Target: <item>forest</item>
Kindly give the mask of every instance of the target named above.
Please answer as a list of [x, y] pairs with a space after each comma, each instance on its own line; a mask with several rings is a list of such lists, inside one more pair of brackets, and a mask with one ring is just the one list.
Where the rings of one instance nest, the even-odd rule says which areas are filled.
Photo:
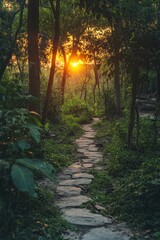
[[[160, 240], [160, 0], [28, 0], [0, 0], [0, 240], [71, 240], [76, 238], [65, 237], [66, 231], [79, 231], [64, 219], [61, 209], [57, 205], [60, 200], [56, 188], [63, 170], [68, 169], [78, 161], [84, 161], [82, 155], [91, 156], [83, 149], [90, 144], [92, 151], [97, 153], [93, 158], [95, 162], [103, 154], [99, 167], [87, 170], [88, 177], [93, 175], [93, 179], [90, 185], [81, 185], [82, 195], [87, 195], [89, 200], [82, 204], [80, 208], [86, 208], [92, 213], [114, 219], [115, 224], [125, 223], [131, 231], [130, 238], [116, 237], [77, 238], [87, 240], [127, 240]], [[95, 124], [92, 124], [93, 119], [98, 119]]]

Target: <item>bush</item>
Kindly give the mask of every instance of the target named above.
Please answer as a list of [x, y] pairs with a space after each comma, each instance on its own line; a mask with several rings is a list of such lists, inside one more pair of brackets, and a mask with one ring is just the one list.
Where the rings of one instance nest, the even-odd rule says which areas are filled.
[[160, 207], [159, 203], [160, 195], [160, 174], [159, 176], [160, 168], [160, 159], [146, 159], [146, 162], [143, 163], [140, 168], [132, 172], [127, 178], [125, 177], [120, 180], [116, 182], [115, 190], [111, 196], [110, 194], [110, 202], [112, 205], [112, 213], [118, 213], [123, 219], [127, 218], [129, 222], [139, 227], [146, 229], [159, 229], [160, 225]]
[[90, 107], [89, 107], [85, 101], [78, 98], [73, 98], [75, 99], [69, 100], [63, 105], [62, 111], [64, 115], [72, 115], [77, 118], [78, 118], [78, 122], [83, 124], [84, 123], [89, 123], [93, 116], [93, 112]]
[[51, 132], [52, 130], [54, 136], [50, 139], [45, 139], [44, 142], [43, 146], [44, 156], [45, 160], [50, 163], [58, 169], [61, 169], [62, 167], [70, 165], [75, 159], [75, 152], [76, 148], [73, 144], [73, 140], [77, 137], [82, 133], [82, 130], [75, 117], [69, 115], [68, 116], [64, 116], [63, 122], [56, 124], [50, 126]]

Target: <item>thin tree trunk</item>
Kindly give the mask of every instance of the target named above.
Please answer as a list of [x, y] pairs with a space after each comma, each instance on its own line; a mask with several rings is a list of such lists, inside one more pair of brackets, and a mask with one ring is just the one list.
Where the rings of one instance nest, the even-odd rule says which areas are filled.
[[48, 111], [49, 104], [50, 98], [52, 91], [53, 84], [55, 72], [56, 62], [56, 57], [58, 49], [60, 33], [60, 0], [56, 0], [56, 6], [55, 10], [53, 4], [52, 0], [50, 0], [50, 3], [52, 8], [53, 14], [55, 18], [55, 33], [53, 41], [52, 57], [50, 73], [49, 78], [47, 90], [44, 106], [42, 116], [42, 124], [44, 125], [46, 123]]
[[115, 46], [115, 57], [114, 66], [115, 70], [114, 68], [115, 72], [114, 79], [115, 97], [115, 103], [116, 113], [119, 117], [121, 114], [121, 103], [120, 88], [120, 69], [119, 54], [119, 47]]
[[66, 55], [64, 47], [62, 45], [62, 51], [64, 62], [63, 74], [62, 78], [61, 89], [62, 103], [63, 104], [64, 103], [64, 99], [65, 87], [67, 78], [68, 66]]
[[87, 89], [86, 90], [88, 82], [90, 81], [90, 76], [88, 79], [86, 78], [82, 86], [81, 95], [80, 93], [80, 97], [82, 100], [83, 93], [84, 91], [84, 95], [86, 93]]
[[93, 54], [94, 56], [94, 65], [93, 66], [95, 79], [95, 83], [93, 88], [93, 92], [94, 102], [95, 104], [96, 98], [96, 90], [97, 86], [99, 91], [100, 89], [99, 80], [98, 71], [97, 64], [96, 60], [95, 53]]
[[136, 100], [136, 96], [138, 92], [138, 82], [139, 74], [139, 70], [137, 66], [133, 66], [133, 72], [131, 77], [132, 79], [132, 96], [130, 112], [129, 122], [128, 131], [128, 146], [131, 147], [132, 139], [133, 128], [135, 123], [135, 112]]

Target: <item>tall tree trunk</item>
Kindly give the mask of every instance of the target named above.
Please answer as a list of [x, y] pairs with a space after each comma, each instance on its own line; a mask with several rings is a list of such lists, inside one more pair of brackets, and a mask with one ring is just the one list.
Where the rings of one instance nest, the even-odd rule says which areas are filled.
[[50, 0], [50, 2], [52, 9], [55, 20], [55, 33], [53, 41], [52, 57], [50, 73], [49, 78], [47, 90], [44, 106], [42, 116], [42, 124], [44, 125], [46, 123], [48, 111], [49, 104], [50, 98], [52, 91], [54, 77], [55, 73], [56, 61], [56, 57], [58, 49], [60, 33], [60, 0], [56, 0], [56, 7], [54, 8], [52, 0]]
[[99, 84], [99, 80], [98, 69], [96, 60], [95, 53], [94, 54], [94, 65], [93, 66], [95, 78], [95, 83], [93, 88], [93, 92], [94, 102], [95, 104], [96, 98], [96, 90], [97, 86], [99, 91], [100, 89]]
[[[29, 73], [29, 92], [31, 95], [39, 100], [40, 96], [40, 69], [39, 54], [38, 43], [39, 23], [39, 0], [29, 0], [28, 3], [28, 50]], [[40, 108], [39, 107], [39, 103], [31, 103], [29, 108], [31, 110], [39, 112]]]
[[121, 114], [121, 103], [120, 88], [120, 69], [119, 54], [119, 47], [115, 45], [115, 53], [114, 57], [115, 57], [114, 65], [114, 69], [115, 73], [114, 76], [114, 80], [115, 96], [115, 103], [116, 113], [119, 117]]
[[66, 55], [64, 47], [62, 45], [62, 52], [64, 61], [63, 76], [62, 77], [61, 90], [62, 104], [64, 103], [64, 98], [65, 88], [67, 76], [68, 66]]

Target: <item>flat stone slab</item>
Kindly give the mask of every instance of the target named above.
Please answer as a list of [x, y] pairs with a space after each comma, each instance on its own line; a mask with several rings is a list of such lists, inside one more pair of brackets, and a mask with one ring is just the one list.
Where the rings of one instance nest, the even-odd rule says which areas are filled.
[[80, 169], [81, 167], [81, 166], [80, 162], [75, 162], [77, 163], [74, 163], [69, 166], [69, 168], [73, 168]]
[[82, 195], [78, 196], [70, 197], [66, 197], [62, 199], [61, 199], [57, 205], [62, 209], [62, 208], [73, 207], [71, 208], [76, 207], [80, 207], [82, 204], [87, 202], [91, 200], [89, 197]]
[[92, 148], [97, 147], [95, 143], [93, 144], [91, 144], [90, 147], [94, 147]]
[[77, 140], [76, 143], [90, 144], [93, 144], [94, 142], [94, 140], [93, 139], [81, 138]]
[[88, 159], [90, 158], [86, 159], [81, 159], [82, 163], [92, 163], [92, 159]]
[[94, 135], [92, 134], [87, 134], [82, 136], [87, 139], [93, 139], [95, 137], [95, 133]]
[[83, 233], [79, 231], [76, 232], [69, 230], [66, 231], [68, 232], [62, 233], [63, 238], [66, 240], [80, 240]]
[[77, 187], [60, 186], [58, 188], [57, 186], [57, 191], [59, 196], [68, 197], [73, 196], [77, 196], [81, 194], [81, 188]]
[[99, 151], [98, 150], [98, 148], [96, 147], [90, 147], [89, 146], [88, 151], [95, 152]]
[[88, 159], [93, 160], [102, 160], [104, 158], [101, 156], [84, 156]]
[[91, 174], [85, 173], [76, 173], [78, 174], [73, 174], [72, 177], [74, 179], [83, 178], [92, 179], [95, 177]]
[[91, 162], [94, 164], [100, 163], [99, 162], [103, 159], [95, 159]]
[[[111, 220], [108, 218], [98, 214], [94, 214], [89, 211], [90, 210], [85, 209], [81, 209], [71, 208], [73, 209], [65, 210], [63, 215], [66, 220], [72, 224], [76, 225], [87, 226], [95, 226], [93, 227], [104, 226], [106, 224], [111, 224]], [[98, 240], [100, 240], [100, 238], [95, 239]]]
[[75, 186], [86, 185], [90, 184], [92, 180], [90, 179], [82, 178], [80, 179], [76, 179], [66, 180], [59, 182], [59, 185], [62, 186]]
[[84, 168], [92, 168], [93, 166], [93, 164], [91, 163], [85, 163], [83, 164], [82, 164]]
[[85, 147], [85, 149], [83, 148], [81, 148], [76, 151], [79, 153], [84, 153], [82, 154], [87, 153], [88, 153], [88, 151]]
[[85, 156], [89, 156], [98, 157], [102, 157], [103, 156], [102, 153], [98, 152], [93, 152], [95, 151], [91, 152], [93, 151], [88, 151], [84, 153]]
[[75, 173], [79, 173], [84, 171], [83, 170], [80, 166], [80, 168], [74, 168], [70, 167], [68, 168], [63, 171], [63, 174], [67, 175], [71, 175]]
[[80, 149], [85, 149], [85, 150], [89, 148], [90, 145], [88, 144], [80, 144], [79, 142], [78, 147]]
[[60, 180], [64, 180], [71, 179], [71, 175], [65, 174], [59, 174], [58, 179]]
[[106, 227], [102, 227], [100, 228], [96, 228], [92, 229], [87, 233], [84, 235], [83, 234], [82, 240], [127, 240], [131, 239], [130, 237], [125, 234], [118, 231], [113, 231], [110, 229], [104, 228]]

